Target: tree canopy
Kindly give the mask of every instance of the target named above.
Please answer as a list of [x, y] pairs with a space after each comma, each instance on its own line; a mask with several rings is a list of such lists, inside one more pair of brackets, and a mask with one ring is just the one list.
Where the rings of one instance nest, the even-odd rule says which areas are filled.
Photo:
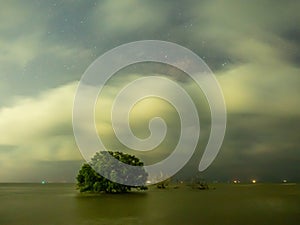
[[[143, 167], [143, 163], [135, 156], [120, 152], [105, 151], [101, 151], [96, 153], [94, 157], [91, 160], [89, 164], [84, 164], [80, 170], [77, 176], [77, 185], [81, 193], [82, 192], [94, 192], [121, 193], [130, 191], [133, 187], [139, 190], [147, 190], [146, 183], [148, 175], [145, 171]], [[134, 173], [126, 167], [122, 166], [119, 162], [125, 163], [129, 165], [135, 166]], [[131, 183], [132, 184], [137, 183], [142, 185], [135, 186], [123, 185], [124, 181]], [[112, 156], [119, 161], [114, 160], [111, 156]], [[97, 170], [100, 174], [96, 172]]]

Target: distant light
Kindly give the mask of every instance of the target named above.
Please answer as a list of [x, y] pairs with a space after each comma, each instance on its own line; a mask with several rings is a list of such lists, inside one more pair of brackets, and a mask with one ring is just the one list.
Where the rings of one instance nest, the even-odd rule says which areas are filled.
[[287, 180], [285, 179], [281, 182], [286, 183], [287, 183]]
[[234, 180], [233, 183], [236, 184], [240, 183], [240, 180]]
[[254, 185], [257, 181], [256, 180], [252, 180], [252, 182]]
[[46, 184], [46, 181], [44, 180], [40, 183], [45, 184]]

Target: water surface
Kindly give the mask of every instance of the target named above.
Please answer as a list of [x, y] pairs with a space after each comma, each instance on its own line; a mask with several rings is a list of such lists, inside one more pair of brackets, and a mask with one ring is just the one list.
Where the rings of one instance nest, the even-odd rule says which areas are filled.
[[132, 225], [136, 224], [178, 225], [240, 224], [258, 225], [267, 224], [277, 225], [299, 224], [300, 218], [300, 185], [266, 184], [242, 185], [217, 184], [215, 190], [198, 190], [187, 187], [182, 187], [178, 189], [161, 190], [152, 188], [146, 192], [122, 194], [121, 195], [105, 194], [93, 196], [79, 194], [74, 184], [0, 184], [0, 225], [77, 225]]

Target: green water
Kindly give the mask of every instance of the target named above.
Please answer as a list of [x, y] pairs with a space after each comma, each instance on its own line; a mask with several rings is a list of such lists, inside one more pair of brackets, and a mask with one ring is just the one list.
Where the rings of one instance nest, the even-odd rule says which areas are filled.
[[179, 225], [207, 225], [211, 224], [216, 225], [228, 224], [233, 225], [249, 224], [254, 225], [266, 224], [271, 225], [277, 224], [281, 225], [300, 224], [300, 185], [265, 184], [245, 185], [216, 185], [216, 190], [196, 190], [185, 186], [178, 189], [161, 190], [153, 188], [144, 193], [133, 193], [118, 195], [102, 195], [96, 196], [82, 195], [77, 192], [72, 184], [0, 184], [0, 225], [75, 225], [132, 225], [136, 224]]

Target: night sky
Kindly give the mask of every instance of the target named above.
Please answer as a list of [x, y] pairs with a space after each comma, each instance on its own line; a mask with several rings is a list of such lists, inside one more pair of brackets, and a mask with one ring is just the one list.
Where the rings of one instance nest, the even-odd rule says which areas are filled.
[[[0, 182], [38, 182], [45, 180], [56, 182], [72, 182], [84, 161], [76, 144], [72, 128], [72, 109], [76, 88], [81, 77], [89, 65], [102, 54], [111, 49], [125, 43], [141, 40], [161, 40], [173, 42], [189, 48], [200, 56], [214, 72], [223, 90], [227, 108], [227, 129], [223, 145], [218, 156], [211, 166], [200, 175], [207, 179], [225, 181], [237, 179], [247, 182], [252, 179], [260, 181], [300, 181], [300, 44], [300, 2], [296, 0], [280, 1], [189, 0], [185, 1], [173, 0], [162, 1], [158, 0], [86, 1], [70, 0], [57, 1], [49, 0], [7, 1], [1, 0], [0, 17]], [[109, 107], [118, 91], [129, 81], [145, 75], [159, 75], [174, 79], [193, 95], [200, 115], [202, 134], [197, 150], [192, 159], [180, 173], [180, 177], [188, 178], [196, 174], [201, 155], [206, 144], [209, 131], [209, 109], [201, 92], [196, 90], [191, 80], [180, 71], [166, 66], [154, 64], [144, 64], [118, 72], [105, 88], [103, 103], [97, 105], [96, 114], [97, 127], [109, 149], [125, 149], [113, 135], [108, 115]], [[161, 113], [169, 126], [167, 139], [161, 146], [144, 158], [145, 163], [153, 162], [171, 153], [169, 147], [174, 147], [178, 138], [178, 118], [172, 107], [165, 102], [155, 99], [140, 103], [132, 110], [131, 118], [133, 129], [139, 137], [146, 137], [148, 122], [151, 117]]]

